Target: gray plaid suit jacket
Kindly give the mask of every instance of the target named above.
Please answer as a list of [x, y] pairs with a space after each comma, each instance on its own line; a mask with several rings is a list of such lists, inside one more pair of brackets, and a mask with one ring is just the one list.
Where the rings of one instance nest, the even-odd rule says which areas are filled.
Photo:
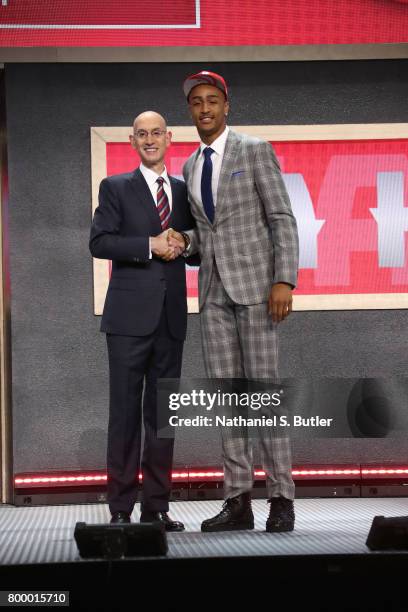
[[210, 284], [214, 258], [225, 289], [232, 300], [237, 304], [248, 305], [267, 302], [272, 284], [283, 281], [296, 287], [298, 263], [298, 243], [297, 224], [292, 212], [289, 198], [283, 182], [278, 162], [270, 144], [257, 138], [239, 134], [230, 130], [227, 138], [219, 181], [214, 222], [213, 226], [209, 221], [200, 202], [192, 197], [192, 181], [194, 164], [199, 154], [199, 149], [190, 156], [182, 170], [188, 190], [192, 213], [196, 220], [197, 229], [188, 233], [191, 240], [190, 254], [199, 251], [201, 259], [199, 275], [199, 305], [202, 310]]

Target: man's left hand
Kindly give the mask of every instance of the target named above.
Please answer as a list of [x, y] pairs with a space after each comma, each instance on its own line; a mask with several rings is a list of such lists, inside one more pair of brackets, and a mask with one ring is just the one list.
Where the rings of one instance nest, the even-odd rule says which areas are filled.
[[277, 283], [272, 286], [269, 297], [269, 313], [272, 317], [273, 322], [279, 323], [285, 319], [292, 311], [292, 291], [291, 286], [285, 283]]

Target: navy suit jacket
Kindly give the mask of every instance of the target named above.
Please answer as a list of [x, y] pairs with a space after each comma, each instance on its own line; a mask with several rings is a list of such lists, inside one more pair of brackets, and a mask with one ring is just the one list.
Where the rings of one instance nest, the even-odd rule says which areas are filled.
[[[167, 263], [154, 256], [149, 260], [149, 236], [156, 236], [162, 232], [159, 216], [149, 188], [141, 172], [138, 168], [132, 173], [121, 174], [106, 178], [101, 182], [99, 194], [99, 205], [95, 211], [90, 238], [90, 251], [94, 257], [112, 260], [112, 271], [101, 323], [101, 331], [120, 335], [143, 336], [152, 333], [158, 325], [165, 302], [169, 331], [174, 338], [184, 340], [186, 334], [187, 318], [185, 259], [181, 256]], [[172, 211], [169, 226], [179, 231], [192, 229], [195, 224], [189, 208], [185, 183], [169, 176], [172, 192]]]

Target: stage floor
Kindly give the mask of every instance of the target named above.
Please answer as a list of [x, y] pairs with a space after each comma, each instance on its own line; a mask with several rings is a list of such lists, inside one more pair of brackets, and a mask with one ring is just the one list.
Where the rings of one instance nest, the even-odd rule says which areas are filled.
[[[201, 521], [217, 513], [221, 507], [221, 501], [176, 502], [171, 504], [170, 516], [185, 522], [186, 532], [168, 534], [169, 553], [168, 558], [183, 559], [194, 558], [287, 555], [329, 555], [380, 554], [370, 552], [365, 543], [374, 515], [395, 516], [408, 516], [408, 498], [299, 499], [295, 501], [296, 525], [294, 532], [279, 534], [269, 534], [264, 531], [269, 507], [265, 500], [256, 499], [252, 502], [257, 525], [253, 531], [214, 533], [201, 533], [200, 528]], [[0, 565], [76, 562], [81, 561], [73, 536], [76, 522], [83, 521], [89, 524], [109, 522], [109, 510], [106, 504], [47, 506], [25, 508], [9, 506], [0, 506]], [[139, 513], [136, 509], [132, 517], [134, 521], [139, 521]]]

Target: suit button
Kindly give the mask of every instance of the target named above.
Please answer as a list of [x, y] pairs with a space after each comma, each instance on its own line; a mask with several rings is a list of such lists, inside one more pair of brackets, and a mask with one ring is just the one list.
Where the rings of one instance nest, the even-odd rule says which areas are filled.
[[139, 259], [138, 258], [134, 258], [132, 259], [136, 262], [139, 262]]

